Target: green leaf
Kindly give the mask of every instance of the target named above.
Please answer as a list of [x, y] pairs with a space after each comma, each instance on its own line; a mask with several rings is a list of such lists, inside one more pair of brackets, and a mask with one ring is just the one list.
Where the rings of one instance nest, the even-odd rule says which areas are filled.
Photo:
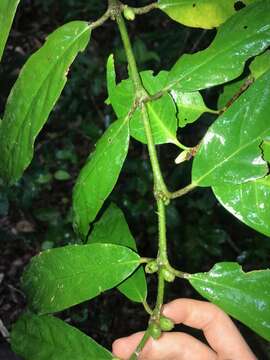
[[[106, 66], [107, 72], [106, 76], [107, 80], [107, 86], [108, 96], [108, 100], [113, 97], [114, 92], [116, 89], [116, 74], [115, 72], [114, 57], [112, 53], [108, 58], [107, 63], [107, 68]], [[105, 103], [109, 104], [108, 101]]]
[[1, 61], [4, 50], [6, 43], [12, 24], [16, 11], [18, 5], [20, 1], [21, 0], [1, 0], [0, 5], [0, 30], [1, 28], [0, 37], [0, 61]]
[[251, 57], [260, 53], [270, 45], [270, 0], [262, 0], [254, 3], [238, 12], [220, 27], [214, 40], [208, 48], [194, 54], [188, 54], [184, 55], [178, 60], [169, 73], [167, 82], [166, 89], [170, 89], [177, 83], [181, 91], [192, 91], [206, 88], [226, 82], [238, 77], [242, 72], [246, 61]]
[[270, 176], [264, 178], [249, 182], [237, 185], [225, 184], [218, 186], [214, 186], [213, 189], [215, 195], [220, 203], [231, 213], [237, 218], [252, 228], [270, 237]]
[[263, 155], [264, 160], [268, 162], [270, 165], [270, 138], [268, 141], [264, 141], [261, 147], [262, 147]]
[[99, 140], [93, 153], [89, 157], [85, 165], [80, 172], [73, 191], [73, 223], [75, 231], [79, 233], [85, 239], [89, 230], [89, 224], [93, 221], [104, 202], [113, 189], [116, 183], [128, 151], [129, 141], [129, 123], [125, 120], [118, 120], [110, 126]]
[[246, 325], [266, 339], [270, 341], [270, 270], [261, 270], [245, 273], [237, 263], [224, 262], [216, 264], [208, 273], [199, 273], [190, 275], [189, 280], [191, 284], [201, 295], [217, 305], [226, 312]]
[[251, 63], [249, 67], [251, 73], [254, 78], [257, 79], [267, 71], [270, 69], [270, 50], [267, 50], [262, 54], [256, 57], [255, 58]]
[[[178, 145], [179, 143], [176, 137], [177, 124], [176, 111], [174, 103], [171, 97], [167, 93], [159, 99], [148, 103], [147, 106], [155, 144], [172, 143]], [[130, 79], [122, 80], [117, 86], [113, 93], [111, 94], [110, 99], [112, 106], [118, 117], [123, 117], [127, 115], [133, 104], [134, 98], [134, 92], [132, 83]], [[151, 96], [163, 88], [167, 77], [167, 72], [163, 71], [154, 76], [152, 71], [145, 71], [140, 73], [143, 84]], [[137, 140], [143, 143], [147, 143], [140, 109], [137, 109], [131, 118], [130, 123], [130, 127], [131, 135]]]
[[251, 75], [244, 77], [246, 78], [239, 79], [225, 85], [223, 92], [220, 96], [218, 100], [218, 107], [223, 108], [236, 96], [240, 95], [244, 88], [266, 72], [270, 69], [270, 50], [267, 51], [260, 55], [256, 56], [249, 66], [250, 71]]
[[34, 141], [46, 121], [58, 98], [67, 80], [66, 75], [71, 64], [79, 52], [84, 50], [89, 41], [90, 35], [90, 30], [88, 22], [78, 21], [74, 21], [59, 28], [48, 37], [44, 45], [33, 55], [29, 59], [24, 66], [8, 98], [4, 116], [1, 127], [0, 138], [0, 176], [6, 181], [12, 183], [19, 179], [25, 169], [29, 164], [33, 156]]
[[204, 112], [216, 112], [209, 109], [205, 104], [201, 94], [197, 91], [193, 92], [185, 92], [179, 91], [175, 86], [170, 93], [173, 98], [178, 109], [179, 127], [184, 127], [188, 124], [195, 122]]
[[90, 244], [88, 245], [72, 245], [45, 251], [34, 257], [23, 275], [22, 281], [22, 285], [27, 297], [31, 309], [40, 314], [60, 311], [95, 297], [104, 291], [113, 288], [129, 276], [138, 266], [140, 262], [140, 257], [133, 251], [125, 247], [112, 244]]
[[12, 328], [11, 339], [12, 350], [20, 356], [28, 360], [87, 360], [94, 359], [103, 360], [112, 359], [112, 354], [92, 339], [77, 329], [67, 324], [61, 320], [47, 315], [39, 316], [32, 314], [23, 314]]
[[[236, 12], [235, 5], [238, 2], [235, 0], [189, 0], [158, 0], [158, 7], [174, 20], [178, 22], [187, 26], [193, 27], [197, 27], [206, 29], [210, 29], [218, 26], [224, 22]], [[242, 0], [243, 5], [246, 5], [256, 0]]]
[[[137, 252], [136, 243], [129, 229], [123, 213], [115, 204], [111, 204], [109, 208], [105, 212], [100, 220], [94, 224], [93, 230], [89, 238], [88, 243], [110, 243], [125, 246]], [[146, 280], [143, 269], [141, 267], [117, 288], [132, 301], [141, 302], [145, 301], [147, 294]]]
[[218, 108], [221, 109], [225, 108], [226, 105], [232, 100], [234, 96], [240, 92], [242, 87], [246, 82], [248, 79], [246, 76], [245, 78], [238, 80], [236, 80], [225, 85], [223, 91], [219, 97], [218, 102]]
[[195, 185], [204, 186], [217, 186], [225, 183], [238, 184], [267, 176], [268, 168], [267, 164], [263, 159], [260, 145], [264, 139], [270, 136], [270, 125], [268, 118], [270, 111], [270, 70], [255, 82], [223, 115], [219, 117], [209, 129], [203, 139], [198, 152], [194, 159], [192, 173], [192, 181]]

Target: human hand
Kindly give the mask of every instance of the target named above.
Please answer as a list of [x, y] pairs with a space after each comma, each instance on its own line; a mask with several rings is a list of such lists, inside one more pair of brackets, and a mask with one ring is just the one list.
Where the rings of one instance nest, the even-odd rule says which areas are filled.
[[[256, 360], [255, 356], [230, 318], [220, 309], [216, 306], [207, 302], [188, 299], [177, 299], [165, 305], [162, 314], [171, 319], [176, 324], [182, 323], [191, 327], [202, 330], [209, 345], [208, 346], [195, 338], [185, 333], [177, 332], [163, 333], [159, 340], [150, 339], [142, 351], [139, 358], [141, 360]], [[113, 353], [118, 357], [125, 360], [129, 358], [136, 348], [144, 333], [140, 332], [130, 336], [116, 340], [113, 344]]]

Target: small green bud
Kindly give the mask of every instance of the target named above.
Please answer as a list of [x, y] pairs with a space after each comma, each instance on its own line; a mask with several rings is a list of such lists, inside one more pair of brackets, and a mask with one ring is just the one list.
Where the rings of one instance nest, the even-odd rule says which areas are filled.
[[149, 274], [150, 274], [154, 273], [158, 271], [158, 265], [156, 261], [157, 260], [153, 260], [148, 263], [147, 264], [145, 267], [145, 272]]
[[161, 316], [160, 319], [160, 326], [162, 331], [170, 331], [174, 328], [174, 324], [172, 320], [164, 316]]
[[125, 6], [123, 13], [124, 17], [128, 20], [133, 21], [135, 18], [135, 14], [133, 10], [131, 10], [133, 9], [127, 6]]
[[164, 267], [161, 271], [163, 278], [168, 282], [173, 282], [175, 279], [175, 275], [169, 270], [165, 268]]
[[161, 333], [161, 329], [159, 325], [155, 323], [152, 323], [149, 327], [149, 332], [152, 338], [156, 340], [160, 338], [162, 331]]

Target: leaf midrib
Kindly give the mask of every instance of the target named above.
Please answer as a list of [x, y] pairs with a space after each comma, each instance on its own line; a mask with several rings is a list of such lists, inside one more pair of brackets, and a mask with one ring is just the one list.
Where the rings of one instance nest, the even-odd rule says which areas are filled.
[[[58, 60], [56, 56], [57, 61], [53, 64], [46, 76], [43, 80], [41, 84], [33, 96], [23, 120], [20, 122], [18, 130], [16, 136], [12, 138], [16, 140], [11, 144], [10, 151], [12, 151], [12, 156], [8, 157], [11, 159], [14, 154], [15, 150], [17, 147], [15, 146], [21, 133], [21, 129], [26, 126], [25, 124], [27, 121], [31, 109], [34, 101], [37, 97], [40, 91], [42, 90], [43, 86], [47, 81], [53, 70], [58, 64], [58, 63], [62, 61], [62, 59], [64, 56], [81, 36], [83, 36], [86, 31], [89, 31], [89, 26], [88, 26], [77, 36], [74, 40], [65, 50], [62, 54], [61, 58], [59, 59]], [[31, 147], [33, 150], [33, 146], [34, 142], [31, 143]], [[65, 75], [64, 80], [65, 82], [66, 77]], [[5, 117], [6, 116], [4, 116], [3, 121]]]
[[[250, 142], [240, 147], [236, 150], [233, 153], [211, 169], [198, 179], [191, 183], [195, 186], [199, 186], [201, 181], [219, 167], [220, 167], [226, 162], [243, 150], [251, 145], [256, 142], [262, 139], [265, 133], [267, 133], [270, 129], [270, 127], [269, 127]], [[207, 185], [205, 186], [211, 186], [211, 184]], [[267, 165], [266, 161], [265, 164], [266, 165]], [[263, 178], [266, 174], [263, 176], [262, 176]]]
[[[164, 88], [163, 91], [167, 91], [171, 90], [173, 86], [174, 86], [180, 82], [195, 71], [199, 69], [209, 62], [227, 52], [231, 49], [235, 48], [236, 47], [238, 48], [241, 43], [244, 42], [255, 36], [256, 38], [258, 35], [258, 31], [255, 32], [257, 33], [253, 33], [249, 36], [244, 39], [240, 39], [242, 40], [233, 44], [233, 45], [226, 48], [222, 47], [220, 52], [214, 51], [216, 47], [212, 47], [211, 50], [213, 51], [213, 55], [209, 57], [206, 56], [206, 57], [205, 61], [201, 62], [196, 66], [194, 66], [191, 70], [191, 71], [185, 73], [183, 77], [173, 81]], [[270, 24], [269, 26], [264, 32], [268, 31], [270, 27]], [[227, 41], [228, 44], [231, 45], [231, 41]], [[240, 66], [242, 65], [243, 67], [243, 60], [240, 64]], [[218, 83], [214, 83], [214, 85], [219, 85], [219, 81]], [[268, 47], [265, 44], [264, 48]], [[251, 54], [247, 59], [252, 56]], [[205, 52], [208, 50], [209, 48], [205, 50]], [[230, 79], [226, 81], [226, 82], [231, 80]], [[266, 42], [266, 44], [270, 41]], [[196, 86], [196, 90], [198, 90], [197, 88]], [[199, 54], [199, 51], [198, 53], [195, 54]]]

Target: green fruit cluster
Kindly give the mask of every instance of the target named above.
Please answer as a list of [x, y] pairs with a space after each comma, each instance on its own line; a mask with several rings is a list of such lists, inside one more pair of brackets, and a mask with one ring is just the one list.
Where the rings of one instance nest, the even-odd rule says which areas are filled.
[[151, 336], [154, 340], [156, 340], [160, 338], [162, 332], [160, 326], [156, 323], [152, 323], [149, 327], [149, 332]]
[[161, 316], [160, 319], [160, 327], [162, 331], [170, 331], [174, 328], [174, 324], [172, 320], [164, 316]]

